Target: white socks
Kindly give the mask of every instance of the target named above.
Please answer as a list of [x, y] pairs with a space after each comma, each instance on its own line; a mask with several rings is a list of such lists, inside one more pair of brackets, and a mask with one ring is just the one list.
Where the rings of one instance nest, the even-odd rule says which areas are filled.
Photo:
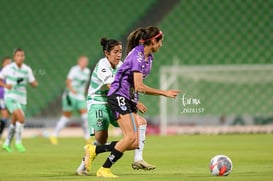
[[9, 145], [10, 145], [11, 142], [15, 133], [15, 125], [13, 125], [12, 122], [9, 126], [8, 130], [8, 134], [4, 144]]
[[66, 125], [69, 120], [70, 119], [64, 116], [62, 116], [58, 122], [56, 126], [55, 131], [53, 135], [53, 136], [58, 137], [59, 133]]
[[19, 122], [16, 122], [15, 127], [15, 132], [16, 142], [14, 143], [18, 144], [21, 144], [22, 142], [22, 133], [24, 128], [24, 124]]
[[[58, 121], [53, 135], [54, 137], [58, 137], [61, 130], [65, 127], [67, 123], [70, 119], [64, 116], [62, 116], [59, 121]], [[82, 125], [84, 133], [84, 137], [86, 140], [90, 138], [88, 127], [87, 114], [88, 113], [85, 113], [81, 115], [81, 118], [83, 122]]]
[[87, 141], [90, 137], [90, 134], [88, 128], [88, 119], [87, 121], [88, 118], [87, 113], [85, 113], [81, 115], [82, 122], [83, 120], [82, 126], [84, 133], [84, 137]]
[[22, 142], [22, 133], [24, 128], [24, 124], [19, 122], [16, 122], [15, 125], [11, 124], [9, 125], [7, 139], [6, 137], [5, 143], [6, 145], [10, 145], [11, 142], [15, 134], [16, 139], [15, 144], [21, 144]]
[[84, 158], [83, 158], [80, 165], [77, 169], [77, 171], [81, 171], [86, 169], [85, 168]]
[[144, 145], [146, 137], [146, 126], [148, 125], [140, 125], [139, 128], [139, 148], [137, 149], [135, 149], [134, 157], [134, 161], [136, 161], [143, 160], [142, 153], [143, 153]]

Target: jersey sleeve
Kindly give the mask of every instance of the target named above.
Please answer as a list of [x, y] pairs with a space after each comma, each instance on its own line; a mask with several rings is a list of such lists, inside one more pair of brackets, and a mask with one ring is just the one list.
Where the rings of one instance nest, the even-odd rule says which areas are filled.
[[28, 79], [29, 84], [30, 83], [35, 81], [35, 78], [33, 72], [31, 68], [29, 68]]
[[102, 80], [104, 83], [105, 84], [110, 84], [114, 81], [114, 77], [111, 70], [105, 65], [103, 64], [98, 66], [97, 74], [98, 78]]
[[73, 80], [73, 79], [75, 76], [76, 72], [74, 68], [72, 67], [69, 72], [67, 76], [67, 79]]
[[8, 71], [9, 73], [8, 67], [6, 67], [2, 69], [0, 73], [0, 79], [5, 79], [7, 75]]

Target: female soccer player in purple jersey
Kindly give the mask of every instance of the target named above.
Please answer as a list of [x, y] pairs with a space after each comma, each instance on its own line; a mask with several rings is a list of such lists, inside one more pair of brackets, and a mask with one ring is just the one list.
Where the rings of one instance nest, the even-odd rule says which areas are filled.
[[[1, 112], [0, 127], [0, 140], [2, 136], [2, 134], [6, 125], [8, 121], [9, 115], [8, 111], [4, 102], [4, 87], [0, 87], [0, 108]], [[10, 57], [4, 57], [2, 60], [2, 68], [3, 68], [7, 65], [11, 63], [12, 61]]]
[[[89, 128], [91, 135], [94, 129], [95, 135], [95, 140], [94, 145], [112, 144], [114, 143], [106, 143], [108, 139], [108, 132], [109, 124], [111, 124], [117, 128], [118, 124], [111, 111], [107, 103], [107, 94], [111, 85], [114, 80], [114, 77], [122, 63], [121, 61], [122, 53], [122, 46], [121, 42], [117, 40], [111, 39], [102, 38], [100, 43], [103, 48], [102, 49], [105, 56], [99, 60], [95, 67], [91, 77], [87, 99], [88, 121]], [[139, 127], [138, 131], [139, 135], [139, 146], [136, 150], [135, 148], [134, 161], [132, 164], [132, 168], [135, 169], [152, 170], [157, 167], [151, 164], [150, 164], [143, 159], [143, 154], [145, 138], [146, 130], [147, 123], [145, 119], [140, 116], [138, 120]], [[87, 169], [85, 167], [84, 158], [76, 171], [76, 175], [88, 175]], [[138, 102], [136, 106], [138, 110], [142, 113], [146, 112], [147, 109], [145, 105], [139, 102]]]
[[124, 151], [138, 148], [138, 124], [137, 119], [139, 119], [137, 112], [136, 104], [138, 100], [138, 94], [139, 92], [151, 95], [160, 95], [172, 98], [175, 98], [179, 92], [178, 90], [160, 90], [149, 87], [143, 83], [143, 79], [147, 77], [150, 72], [152, 64], [153, 56], [152, 54], [158, 51], [162, 45], [163, 37], [163, 33], [156, 27], [149, 27], [145, 28], [139, 28], [135, 30], [129, 35], [128, 39], [127, 52], [129, 52], [122, 65], [118, 71], [108, 93], [108, 103], [123, 133], [123, 138], [117, 142], [113, 142], [109, 145], [93, 146], [95, 145], [87, 145], [85, 149], [85, 164], [87, 169], [89, 168], [96, 155], [106, 151], [111, 150], [111, 153], [101, 168], [97, 171], [96, 175], [99, 177], [118, 177], [111, 173], [110, 167], [118, 160], [122, 157]]

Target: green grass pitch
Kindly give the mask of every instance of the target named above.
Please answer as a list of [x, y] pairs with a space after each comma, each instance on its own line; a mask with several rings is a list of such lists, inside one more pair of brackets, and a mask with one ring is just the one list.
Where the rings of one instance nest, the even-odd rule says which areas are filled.
[[[260, 181], [273, 180], [273, 134], [251, 134], [247, 135], [222, 135], [214, 136], [210, 135], [174, 136], [168, 136], [164, 137], [158, 136], [147, 136], [144, 154], [145, 160], [158, 166], [154, 171], [132, 170], [131, 165], [133, 157], [133, 151], [129, 151], [124, 154], [121, 160], [114, 165], [112, 169], [113, 173], [120, 176], [118, 180], [130, 181], [136, 180], [147, 181], [194, 180], [207, 181], [211, 180], [250, 181], [255, 180]], [[101, 166], [108, 154], [108, 153], [99, 155], [95, 160], [89, 176], [75, 176], [74, 173], [80, 161], [83, 154], [83, 140], [80, 138], [63, 138], [59, 140], [60, 144], [56, 146], [51, 145], [47, 139], [43, 138], [30, 138], [24, 140], [24, 144], [27, 149], [27, 153], [19, 153], [15, 151], [11, 154], [0, 150], [0, 179], [1, 181], [48, 180], [52, 181], [59, 180], [109, 180], [94, 177], [96, 170]], [[224, 154], [229, 156], [233, 162], [233, 171], [228, 177], [218, 177], [210, 175], [208, 167], [210, 159], [217, 154]]]

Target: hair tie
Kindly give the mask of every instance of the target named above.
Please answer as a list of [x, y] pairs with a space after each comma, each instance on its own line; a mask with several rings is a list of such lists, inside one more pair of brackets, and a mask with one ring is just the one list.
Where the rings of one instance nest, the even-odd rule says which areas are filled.
[[139, 43], [144, 43], [146, 41], [151, 40], [157, 38], [163, 34], [161, 30], [158, 34], [148, 39], [144, 40], [145, 39], [141, 39], [140, 38]]
[[151, 38], [147, 39], [148, 40], [154, 39], [157, 38], [163, 34], [161, 30], [158, 34]]

